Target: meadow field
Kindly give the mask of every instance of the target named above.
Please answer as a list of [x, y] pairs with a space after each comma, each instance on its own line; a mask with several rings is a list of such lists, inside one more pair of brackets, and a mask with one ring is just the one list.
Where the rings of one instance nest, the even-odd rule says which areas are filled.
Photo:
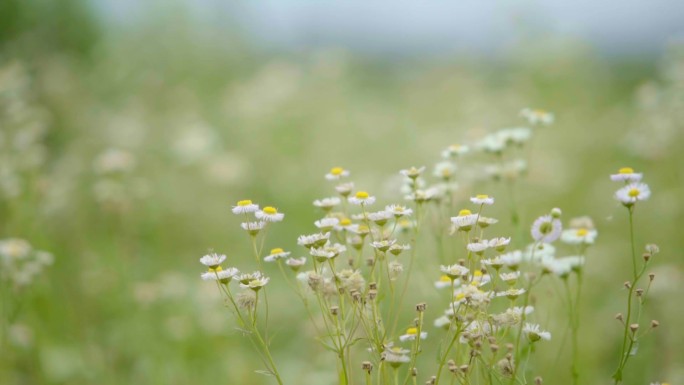
[[[363, 384], [428, 383], [441, 372], [441, 383], [457, 384], [678, 384], [684, 382], [684, 329], [680, 329], [684, 283], [684, 203], [684, 41], [664, 41], [658, 55], [606, 56], [585, 41], [555, 35], [533, 38], [524, 34], [496, 60], [469, 54], [447, 58], [371, 57], [338, 47], [287, 52], [257, 50], [242, 34], [203, 28], [190, 19], [160, 17], [133, 28], [109, 28], [74, 2], [57, 11], [8, 2], [0, 30], [0, 384]], [[521, 266], [502, 270], [486, 265], [498, 255], [513, 255], [520, 249]], [[256, 276], [217, 280], [230, 266], [248, 274], [259, 269], [270, 281]], [[268, 224], [253, 237], [240, 226], [255, 214]], [[626, 201], [616, 191], [640, 177], [610, 177], [641, 174], [651, 191], [634, 184]], [[263, 258], [281, 253], [287, 258], [307, 257], [299, 271], [286, 258], [270, 263]], [[307, 244], [302, 235], [329, 233], [330, 243]], [[495, 325], [510, 306], [522, 307], [522, 313]], [[225, 254], [221, 269], [200, 257]], [[498, 273], [524, 272], [508, 286]], [[386, 206], [396, 204], [413, 214], [395, 215]], [[321, 209], [321, 198], [335, 197], [332, 210]], [[526, 322], [537, 324], [552, 337], [527, 329]], [[472, 246], [503, 237], [503, 246]], [[556, 262], [566, 256], [580, 257], [571, 266]], [[477, 226], [482, 217], [499, 219], [490, 226]], [[349, 191], [335, 190], [342, 182], [354, 182]], [[645, 259], [649, 260], [637, 284], [633, 282]], [[621, 380], [611, 378], [624, 361]], [[447, 310], [452, 317], [434, 324]]]

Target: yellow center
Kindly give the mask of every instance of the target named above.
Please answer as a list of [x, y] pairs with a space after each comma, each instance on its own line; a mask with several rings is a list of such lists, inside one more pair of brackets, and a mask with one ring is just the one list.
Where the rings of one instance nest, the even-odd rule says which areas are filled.
[[465, 294], [463, 293], [459, 293], [455, 296], [456, 300], [461, 300], [465, 298]]
[[270, 215], [277, 214], [277, 209], [273, 207], [269, 206], [265, 207], [264, 206], [263, 212]]
[[453, 151], [458, 151], [462, 146], [459, 144], [454, 144], [450, 146], [450, 149]]
[[467, 209], [464, 209], [459, 211], [459, 216], [464, 216], [471, 215], [472, 213], [471, 211]]
[[576, 235], [579, 236], [586, 236], [588, 234], [588, 230], [585, 228], [581, 228], [577, 230]]
[[369, 232], [370, 230], [370, 228], [366, 225], [359, 225], [358, 230], [360, 232]]
[[284, 253], [284, 250], [281, 248], [275, 248], [273, 249], [272, 249], [270, 253], [271, 255]]
[[489, 197], [488, 195], [480, 194], [481, 195], [476, 195], [476, 198], [479, 199], [488, 199]]
[[340, 225], [345, 226], [347, 226], [351, 224], [352, 222], [349, 218], [345, 218], [341, 220], [340, 221]]
[[418, 329], [415, 327], [411, 327], [407, 329], [406, 332], [407, 335], [416, 335], [418, 333]]
[[533, 111], [534, 113], [535, 114], [539, 116], [541, 115], [545, 115], [547, 112], [545, 110], [537, 109]]
[[444, 168], [442, 171], [442, 175], [443, 177], [447, 177], [451, 175], [451, 171], [447, 168]]
[[482, 271], [478, 270], [474, 271], [473, 275], [476, 277], [481, 277], [483, 275]]
[[618, 172], [621, 174], [630, 174], [634, 173], [634, 170], [632, 168], [628, 167], [622, 167], [624, 168], [620, 168]]
[[368, 192], [364, 191], [359, 191], [354, 195], [359, 199], [365, 199], [369, 198], [369, 196]]
[[442, 282], [451, 282], [451, 278], [450, 277], [446, 275], [442, 275], [439, 280]]
[[635, 188], [633, 188], [629, 190], [628, 194], [629, 196], [635, 198], [633, 197], [638, 197], [640, 193], [639, 189]]
[[402, 348], [397, 346], [393, 347], [391, 349], [392, 352], [399, 353], [402, 351]]
[[238, 207], [239, 206], [247, 206], [252, 204], [252, 201], [250, 200], [241, 200], [237, 202]]
[[217, 268], [210, 268], [209, 267], [208, 272], [213, 273], [217, 273], [221, 271], [222, 271], [222, 267], [220, 266], [215, 267]]
[[331, 169], [330, 172], [332, 175], [339, 176], [343, 174], [344, 170], [343, 168], [339, 167], [335, 167]]

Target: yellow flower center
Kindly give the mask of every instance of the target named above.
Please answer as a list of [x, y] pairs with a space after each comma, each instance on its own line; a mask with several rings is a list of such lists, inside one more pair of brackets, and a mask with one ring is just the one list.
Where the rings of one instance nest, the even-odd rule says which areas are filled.
[[450, 277], [446, 275], [442, 275], [439, 280], [442, 282], [451, 282], [451, 278]]
[[458, 293], [455, 297], [456, 300], [461, 300], [465, 298], [465, 294], [463, 293]]
[[247, 206], [252, 204], [252, 201], [250, 200], [241, 200], [237, 202], [238, 207], [239, 206]]
[[544, 115], [548, 113], [544, 110], [538, 109], [537, 109], [532, 112], [538, 116]]
[[222, 271], [222, 267], [220, 266], [215, 267], [217, 268], [210, 268], [209, 267], [208, 272], [213, 273], [217, 273], [221, 271]]
[[342, 218], [344, 219], [340, 220], [340, 225], [345, 226], [347, 226], [351, 224], [353, 222], [348, 218]]
[[576, 235], [579, 236], [586, 236], [588, 234], [588, 230], [585, 228], [581, 228], [577, 230]]
[[411, 327], [407, 329], [406, 332], [407, 335], [416, 335], [418, 333], [418, 329], [415, 327]]
[[369, 198], [369, 193], [365, 191], [359, 191], [354, 195], [359, 199], [365, 199]]
[[459, 211], [459, 216], [464, 216], [471, 215], [472, 213], [471, 211], [467, 209], [464, 209]]
[[475, 198], [480, 199], [488, 199], [489, 197], [488, 195], [480, 194], [475, 196], [477, 197]]
[[330, 172], [332, 175], [339, 176], [343, 174], [344, 170], [342, 167], [335, 167], [331, 169]]
[[360, 232], [369, 232], [370, 230], [370, 228], [366, 225], [359, 225], [358, 230]]
[[621, 174], [630, 174], [634, 173], [634, 170], [632, 168], [628, 167], [622, 167], [624, 168], [620, 168], [618, 172]]
[[273, 249], [272, 249], [270, 253], [271, 255], [284, 253], [284, 250], [281, 248], [275, 248]]
[[459, 144], [453, 144], [449, 147], [450, 149], [450, 150], [454, 151], [458, 151], [462, 146]]
[[478, 270], [474, 271], [473, 275], [476, 277], [481, 277], [483, 275], [482, 271]]
[[634, 198], [639, 196], [640, 192], [639, 189], [635, 188], [633, 188], [629, 190], [628, 194], [629, 196]]
[[264, 206], [263, 212], [270, 215], [277, 214], [277, 209], [273, 207], [269, 206], [265, 207]]

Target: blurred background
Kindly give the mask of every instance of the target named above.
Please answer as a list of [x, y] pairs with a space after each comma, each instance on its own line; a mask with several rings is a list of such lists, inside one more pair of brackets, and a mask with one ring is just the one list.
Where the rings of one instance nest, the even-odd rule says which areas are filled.
[[[298, 253], [296, 236], [313, 232], [313, 221], [322, 216], [310, 202], [335, 193], [322, 176], [334, 165], [350, 169], [356, 185], [375, 193], [382, 204], [402, 201], [396, 186], [398, 170], [414, 165], [432, 166], [449, 143], [471, 143], [497, 129], [525, 124], [517, 115], [523, 107], [543, 108], [556, 114], [555, 125], [538, 130], [530, 149], [527, 175], [515, 186], [524, 224], [558, 206], [566, 217], [591, 215], [599, 231], [598, 244], [589, 251], [583, 305], [581, 346], [584, 383], [607, 383], [616, 363], [622, 327], [612, 317], [624, 307], [623, 283], [630, 275], [626, 212], [614, 200], [609, 174], [626, 165], [644, 172], [654, 196], [637, 210], [637, 244], [656, 243], [662, 248], [651, 269], [657, 274], [645, 319], [659, 319], [661, 330], [644, 340], [624, 383], [684, 382], [684, 331], [676, 326], [684, 315], [680, 292], [684, 289], [681, 226], [684, 221], [684, 44], [684, 3], [677, 1], [591, 1], [393, 2], [223, 1], [5, 0], [0, 2], [0, 234], [6, 253], [37, 249], [33, 263], [14, 268], [2, 265], [3, 342], [0, 353], [0, 384], [269, 384], [271, 380], [253, 372], [262, 368], [249, 343], [236, 332], [213, 285], [200, 281], [198, 258], [210, 249], [229, 255], [229, 262], [247, 271], [254, 268], [248, 240], [229, 208], [242, 198], [276, 206], [286, 214], [286, 221], [270, 232], [267, 248], [279, 246]], [[311, 337], [299, 301], [276, 276], [270, 288], [278, 306], [271, 310], [281, 321], [274, 338], [275, 357], [288, 384], [334, 383], [334, 360]], [[559, 338], [538, 356], [537, 371], [550, 383], [569, 384], [567, 356]], [[504, 197], [506, 188], [485, 178], [473, 178], [465, 165], [459, 193], [464, 198], [477, 191]], [[552, 320], [559, 307], [550, 288], [545, 315], [552, 333], [561, 336], [566, 325]], [[429, 279], [406, 303], [440, 300]], [[491, 215], [505, 219], [508, 212], [503, 200]], [[509, 222], [502, 219], [501, 234], [513, 234]]]

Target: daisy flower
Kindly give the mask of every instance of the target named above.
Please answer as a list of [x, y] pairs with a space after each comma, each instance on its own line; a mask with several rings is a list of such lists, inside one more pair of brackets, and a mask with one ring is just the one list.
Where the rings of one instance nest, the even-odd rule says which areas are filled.
[[507, 143], [498, 135], [490, 134], [481, 139], [477, 146], [481, 150], [484, 152], [497, 154], [503, 151]]
[[424, 172], [425, 168], [424, 166], [419, 168], [413, 167], [406, 169], [400, 170], [400, 174], [406, 177], [412, 179], [416, 179]]
[[498, 131], [497, 133], [501, 140], [508, 144], [512, 144], [521, 145], [528, 141], [532, 134], [532, 129], [525, 127], [518, 127], [514, 128], [509, 128]]
[[641, 173], [636, 173], [632, 168], [628, 167], [624, 167], [619, 169], [617, 174], [610, 175], [610, 180], [615, 181], [630, 183], [635, 183], [641, 181], [643, 174]]
[[263, 287], [269, 282], [270, 278], [260, 275], [259, 276], [254, 278], [250, 280], [245, 283], [240, 283], [241, 288], [248, 288], [256, 292], [260, 290]]
[[522, 251], [516, 250], [499, 256], [498, 257], [503, 264], [512, 270], [516, 270], [522, 261]]
[[455, 164], [451, 162], [447, 161], [443, 161], [438, 163], [434, 166], [433, 175], [438, 178], [447, 179], [452, 178], [457, 168]]
[[267, 206], [260, 210], [255, 213], [256, 218], [264, 221], [271, 222], [281, 222], [284, 218], [284, 213], [278, 213], [277, 209], [271, 206]]
[[312, 256], [319, 262], [323, 262], [329, 259], [335, 258], [338, 255], [332, 250], [328, 249], [324, 247], [320, 248], [311, 248], [310, 251], [311, 256]]
[[211, 253], [213, 254], [208, 254], [201, 257], [199, 262], [211, 269], [216, 269], [222, 262], [226, 260], [226, 255], [220, 255], [216, 253]]
[[387, 223], [388, 220], [392, 218], [392, 214], [386, 211], [377, 211], [379, 212], [368, 213], [367, 218], [368, 220], [372, 221], [377, 224], [377, 225], [382, 226]]
[[467, 145], [453, 144], [446, 148], [441, 154], [443, 158], [447, 159], [456, 157], [468, 153], [470, 149]]
[[522, 330], [523, 334], [527, 337], [530, 342], [535, 342], [541, 340], [539, 339], [547, 340], [547, 341], [551, 339], [551, 335], [550, 332], [540, 330], [540, 326], [537, 324], [525, 323], [525, 324]]
[[285, 262], [285, 264], [289, 266], [293, 271], [296, 271], [300, 269], [306, 262], [306, 257], [302, 257], [298, 258], [288, 258]]
[[352, 182], [345, 182], [347, 183], [342, 183], [336, 186], [335, 189], [340, 195], [345, 196], [345, 197], [349, 195], [354, 188], [354, 183]]
[[467, 249], [472, 252], [478, 255], [482, 255], [483, 254], [485, 250], [489, 248], [489, 244], [486, 240], [481, 242], [476, 242], [470, 243], [467, 245]]
[[562, 224], [560, 220], [550, 215], [544, 215], [535, 220], [531, 228], [531, 234], [533, 239], [537, 242], [551, 243], [560, 237], [562, 229]]
[[341, 167], [333, 167], [324, 177], [328, 180], [338, 180], [344, 177], [350, 176], [350, 172]]
[[270, 253], [268, 256], [264, 257], [264, 261], [267, 262], [272, 262], [281, 259], [287, 258], [290, 254], [290, 252], [286, 252], [281, 248], [275, 248], [270, 251]]
[[514, 272], [506, 273], [502, 273], [499, 275], [502, 281], [503, 281], [510, 285], [514, 285], [520, 276], [520, 271], [516, 271]]
[[496, 297], [506, 297], [512, 300], [516, 299], [519, 296], [525, 293], [527, 291], [523, 288], [519, 289], [515, 289], [511, 288], [511, 289], [496, 293]]
[[422, 203], [430, 201], [438, 197], [440, 192], [435, 188], [429, 188], [424, 190], [420, 189], [405, 196], [405, 199], [413, 201], [417, 203]]
[[377, 241], [371, 242], [371, 246], [382, 252], [383, 252], [387, 251], [390, 247], [396, 243], [396, 239], [386, 239], [388, 240]]
[[494, 202], [494, 198], [487, 195], [481, 194], [470, 198], [470, 201], [475, 204], [482, 205], [492, 205]]
[[255, 212], [259, 210], [259, 206], [257, 204], [253, 204], [251, 200], [242, 200], [237, 202], [237, 205], [232, 207], [232, 212], [235, 214], [243, 214]]
[[241, 223], [241, 227], [251, 235], [256, 235], [265, 227], [266, 223], [267, 222], [261, 221], [257, 221], [253, 222], [245, 222]]
[[520, 116], [528, 120], [529, 123], [533, 125], [541, 124], [545, 125], [549, 125], [553, 123], [555, 119], [554, 114], [540, 109], [525, 108], [520, 112]]
[[441, 275], [439, 279], [435, 281], [434, 285], [436, 289], [440, 289], [444, 288], [457, 286], [460, 284], [460, 280], [456, 279], [452, 280], [448, 275]]
[[631, 183], [618, 190], [615, 194], [615, 198], [619, 201], [624, 205], [628, 207], [634, 204], [639, 201], [647, 200], [650, 196], [651, 192], [649, 186], [643, 183]]
[[345, 230], [349, 230], [350, 227], [353, 226], [353, 222], [348, 218], [342, 218], [339, 222], [335, 229], [339, 231]]
[[201, 274], [201, 279], [207, 281], [213, 280], [217, 280], [224, 284], [228, 284], [234, 276], [240, 273], [236, 268], [232, 267], [224, 270], [219, 266], [212, 271], [205, 272]]
[[[418, 328], [414, 327], [409, 327], [408, 329], [407, 327], [405, 334], [400, 336], [399, 339], [402, 342], [415, 340], [418, 335]], [[427, 337], [427, 332], [421, 330], [420, 335], [420, 339], [426, 339]]]
[[387, 363], [395, 369], [402, 365], [402, 364], [410, 362], [410, 356], [403, 354], [395, 354], [390, 351], [386, 351], [382, 353], [382, 360]]
[[323, 218], [314, 222], [315, 226], [321, 230], [323, 232], [327, 232], [331, 230], [336, 227], [339, 223], [341, 221], [337, 218], [333, 217], [326, 217], [328, 218]]
[[523, 256], [524, 259], [528, 261], [537, 262], [544, 261], [555, 257], [556, 249], [553, 245], [546, 243], [541, 244], [531, 244], [526, 247]]
[[498, 220], [494, 218], [490, 218], [482, 216], [480, 216], [477, 220], [477, 225], [481, 228], [485, 228], [493, 224], [499, 223], [498, 222]]
[[319, 233], [308, 235], [302, 235], [298, 237], [297, 244], [309, 248], [316, 246], [321, 246], [325, 245], [328, 241], [330, 237], [330, 233], [329, 232], [325, 233]]
[[486, 267], [490, 266], [496, 270], [498, 270], [502, 267], [504, 266], [504, 262], [500, 256], [496, 256], [498, 257], [487, 259], [483, 259], [481, 260], [481, 264]]
[[510, 244], [511, 239], [509, 236], [508, 238], [502, 237], [497, 237], [499, 238], [494, 238], [488, 241], [489, 245], [489, 247], [494, 249], [499, 252], [503, 252], [505, 250], [506, 246]]
[[388, 251], [394, 255], [397, 256], [403, 252], [403, 251], [410, 250], [411, 246], [408, 244], [403, 245], [394, 243], [396, 244], [392, 244], [389, 248]]
[[452, 279], [455, 279], [462, 276], [466, 275], [469, 271], [469, 269], [465, 267], [458, 264], [453, 264], [455, 265], [441, 265], [440, 268], [441, 272], [443, 273]]
[[467, 231], [471, 230], [472, 226], [478, 221], [478, 214], [472, 214], [471, 210], [464, 209], [459, 212], [458, 216], [454, 217], [451, 217], [451, 221], [456, 231]]
[[581, 228], [574, 229], [569, 229], [563, 231], [560, 238], [562, 242], [569, 244], [575, 245], [582, 244], [588, 245], [589, 244], [594, 244], [595, 239], [597, 235], [597, 231], [595, 229]]
[[375, 198], [374, 196], [370, 196], [368, 192], [364, 191], [359, 191], [353, 196], [348, 198], [348, 201], [353, 204], [358, 205], [369, 205], [374, 203], [375, 202]]
[[451, 324], [451, 320], [448, 316], [444, 315], [443, 315], [434, 320], [434, 326], [438, 328], [441, 328], [448, 329]]
[[327, 197], [329, 198], [325, 198], [318, 200], [313, 201], [313, 205], [322, 209], [325, 211], [329, 211], [334, 207], [340, 204], [341, 202], [340, 198], [336, 197]]
[[413, 210], [402, 205], [396, 205], [392, 204], [394, 205], [389, 205], [385, 207], [385, 211], [390, 214], [394, 216], [395, 218], [399, 218], [404, 216], [408, 216], [412, 215], [413, 211]]

